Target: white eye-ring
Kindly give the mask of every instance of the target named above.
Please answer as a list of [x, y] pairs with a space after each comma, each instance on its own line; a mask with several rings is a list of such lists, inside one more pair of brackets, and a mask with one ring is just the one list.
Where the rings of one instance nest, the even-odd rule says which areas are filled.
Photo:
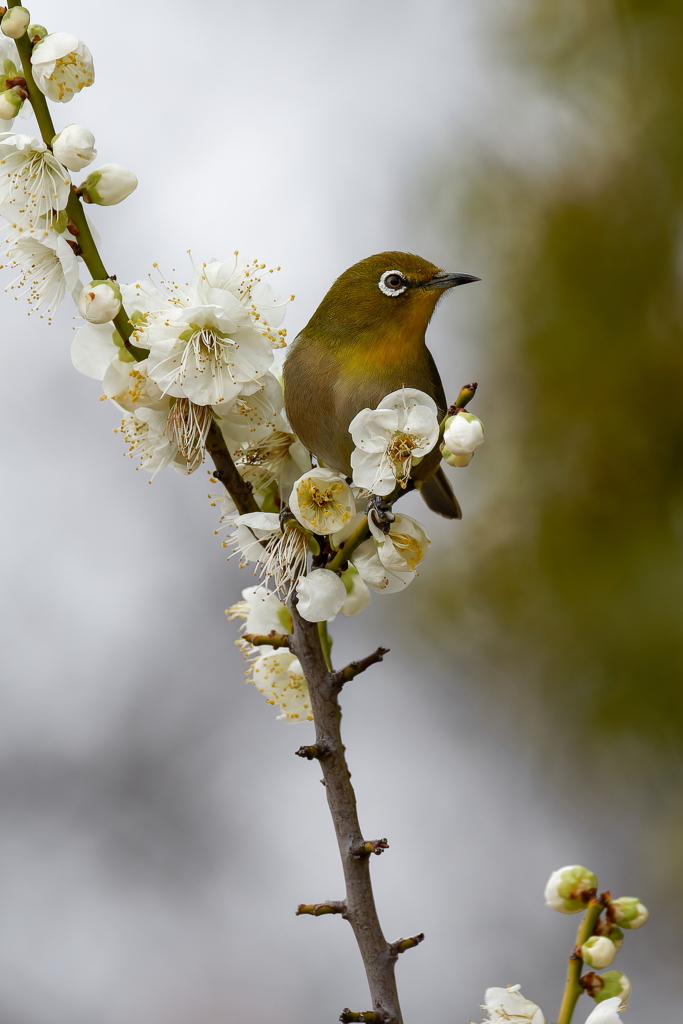
[[392, 297], [398, 296], [404, 292], [409, 285], [402, 273], [396, 270], [390, 270], [383, 273], [379, 281], [378, 285], [383, 294]]

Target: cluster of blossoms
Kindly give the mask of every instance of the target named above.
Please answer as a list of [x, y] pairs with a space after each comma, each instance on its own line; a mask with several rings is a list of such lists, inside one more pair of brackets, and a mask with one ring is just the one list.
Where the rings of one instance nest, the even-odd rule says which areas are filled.
[[[285, 618], [287, 601], [295, 600], [300, 615], [317, 623], [362, 611], [373, 593], [401, 592], [414, 578], [431, 542], [425, 528], [412, 517], [392, 511], [392, 501], [411, 485], [413, 469], [438, 445], [445, 462], [465, 466], [484, 437], [480, 421], [460, 407], [441, 424], [433, 399], [422, 392], [407, 387], [386, 396], [376, 409], [363, 408], [348, 426], [354, 443], [351, 479], [314, 462], [292, 431], [285, 415], [281, 382], [273, 371], [276, 351], [285, 345], [285, 300], [271, 287], [267, 266], [239, 255], [200, 264], [185, 285], [161, 277], [124, 285], [111, 278], [82, 282], [82, 267], [93, 256], [82, 247], [93, 232], [77, 200], [105, 206], [121, 203], [137, 185], [134, 174], [115, 164], [103, 164], [75, 186], [70, 178], [96, 158], [95, 138], [87, 128], [70, 123], [48, 141], [10, 131], [15, 115], [30, 113], [29, 91], [35, 86], [48, 99], [61, 105], [94, 83], [93, 60], [87, 46], [70, 33], [52, 33], [31, 22], [27, 9], [13, 6], [2, 18], [2, 76], [0, 80], [0, 115], [7, 130], [0, 133], [0, 214], [7, 222], [7, 259], [21, 272], [9, 289], [27, 298], [31, 308], [53, 311], [68, 291], [85, 323], [73, 338], [72, 359], [77, 370], [101, 382], [101, 397], [115, 404], [129, 452], [152, 477], [167, 466], [190, 475], [202, 464], [207, 446], [215, 442], [230, 455], [239, 474], [250, 486], [258, 510], [239, 515], [227, 491], [220, 495], [221, 521], [242, 564], [251, 563], [263, 586], [249, 589], [234, 614], [246, 616], [249, 634], [264, 602], [271, 614]], [[293, 721], [310, 717], [306, 684], [297, 661], [281, 648], [246, 649], [252, 660], [248, 677]], [[15, 39], [30, 58], [33, 82], [30, 88], [19, 72], [21, 64]]]
[[97, 322], [98, 304], [88, 302], [88, 295], [96, 290], [97, 281], [82, 287], [81, 274], [83, 263], [78, 231], [69, 213], [74, 190], [88, 203], [113, 206], [127, 197], [138, 186], [135, 174], [116, 164], [105, 164], [90, 172], [78, 186], [72, 184], [71, 172], [79, 172], [96, 158], [95, 138], [86, 127], [69, 123], [47, 143], [29, 134], [12, 131], [15, 116], [30, 117], [32, 113], [27, 84], [15, 40], [26, 38], [30, 44], [32, 80], [43, 95], [56, 103], [66, 103], [94, 81], [93, 59], [86, 45], [68, 32], [48, 33], [43, 26], [31, 24], [27, 9], [13, 6], [2, 18], [0, 48], [0, 216], [6, 221], [4, 236], [8, 265], [17, 268], [20, 274], [8, 288], [27, 299], [31, 311], [42, 307], [50, 314], [69, 292], [85, 318]]
[[[580, 865], [569, 865], [552, 872], [545, 889], [545, 900], [547, 905], [563, 914], [577, 914], [587, 910], [590, 915], [591, 934], [585, 935], [580, 932], [581, 944], [576, 946], [574, 953], [579, 960], [590, 967], [601, 969], [610, 966], [624, 939], [623, 929], [632, 930], [641, 927], [648, 919], [648, 911], [636, 897], [622, 897], [613, 900], [607, 892], [598, 896], [598, 882], [594, 873]], [[578, 979], [580, 988], [593, 998], [597, 1004], [586, 1020], [585, 1024], [618, 1024], [622, 1019], [619, 1013], [626, 1005], [631, 993], [631, 985], [626, 975], [616, 969], [598, 974], [591, 970]], [[545, 1024], [546, 1019], [539, 1006], [522, 995], [520, 984], [504, 988], [491, 988], [487, 990], [482, 1008], [486, 1010], [490, 1021], [507, 1021], [516, 1024]]]
[[[391, 511], [391, 499], [407, 487], [412, 471], [438, 444], [441, 434], [436, 405], [428, 395], [416, 389], [403, 388], [386, 396], [375, 409], [362, 409], [348, 427], [355, 445], [351, 458], [353, 474], [351, 479], [322, 466], [312, 467], [307, 453], [290, 449], [287, 457], [300, 466], [302, 453], [308, 465], [298, 477], [282, 471], [259, 496], [263, 511], [225, 517], [233, 530], [230, 541], [243, 566], [251, 562], [267, 587], [244, 591], [242, 601], [227, 612], [245, 619], [245, 634], [277, 632], [255, 627], [264, 609], [258, 606], [267, 598], [269, 610], [277, 605], [280, 618], [286, 613], [286, 602], [295, 594], [298, 612], [311, 622], [330, 622], [338, 613], [353, 615], [367, 606], [372, 592], [388, 594], [404, 590], [415, 577], [431, 541], [425, 528], [412, 517]], [[251, 661], [248, 677], [274, 703], [281, 705], [283, 721], [299, 721], [311, 718], [306, 682], [294, 656], [261, 645], [257, 649], [243, 639], [240, 643]], [[446, 421], [445, 443], [461, 450], [468, 445], [469, 458], [484, 436], [476, 416], [462, 422], [479, 425], [478, 435], [460, 436], [457, 444], [446, 437], [463, 414], [460, 410]], [[272, 437], [251, 448], [253, 453], [267, 450], [272, 463], [276, 440]], [[235, 463], [249, 471], [250, 459], [236, 451]], [[292, 704], [293, 677], [300, 700]]]

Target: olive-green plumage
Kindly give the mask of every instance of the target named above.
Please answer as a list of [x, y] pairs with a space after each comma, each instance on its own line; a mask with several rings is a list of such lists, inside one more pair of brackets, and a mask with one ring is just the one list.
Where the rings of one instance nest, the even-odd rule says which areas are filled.
[[[404, 386], [421, 389], [434, 399], [441, 419], [446, 413], [447, 403], [438, 370], [425, 342], [425, 332], [440, 296], [450, 287], [479, 279], [467, 275], [447, 273], [418, 256], [399, 252], [387, 252], [369, 257], [348, 269], [336, 280], [302, 332], [296, 338], [284, 363], [284, 391], [286, 411], [293, 429], [305, 446], [328, 467], [351, 476], [350, 457], [354, 446], [347, 426], [362, 408], [374, 408], [388, 394]], [[440, 465], [438, 446], [414, 468], [413, 476], [430, 508], [450, 518], [460, 518], [460, 508]]]

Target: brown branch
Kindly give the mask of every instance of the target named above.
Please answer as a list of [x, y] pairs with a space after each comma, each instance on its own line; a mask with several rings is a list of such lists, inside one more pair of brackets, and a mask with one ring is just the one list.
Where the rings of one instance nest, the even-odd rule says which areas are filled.
[[384, 1021], [388, 1024], [403, 1024], [395, 977], [396, 957], [383, 934], [377, 914], [370, 876], [370, 856], [357, 856], [364, 843], [357, 812], [356, 801], [341, 737], [338, 673], [328, 672], [316, 623], [306, 622], [292, 605], [294, 628], [292, 649], [301, 663], [309, 688], [316, 733], [316, 747], [326, 755], [320, 760], [327, 798], [341, 856], [346, 886], [346, 919], [350, 922], [363, 960], [374, 1010], [354, 1015], [347, 1008], [340, 1019], [352, 1021]]
[[350, 681], [358, 675], [366, 670], [374, 664], [381, 662], [386, 654], [389, 653], [389, 649], [380, 647], [374, 652], [365, 658], [352, 662], [344, 668], [333, 673], [333, 681], [335, 685], [341, 688], [346, 682]]
[[401, 938], [390, 944], [390, 950], [392, 955], [396, 956], [418, 945], [423, 941], [425, 937], [424, 933], [420, 933], [416, 935], [408, 938]]
[[316, 904], [303, 904], [299, 905], [296, 912], [296, 916], [304, 915], [321, 916], [329, 914], [337, 914], [346, 915], [346, 905], [344, 901], [327, 901], [326, 903]]
[[246, 641], [254, 646], [261, 646], [268, 645], [275, 648], [290, 647], [291, 643], [291, 635], [277, 633], [274, 629], [267, 634], [245, 634], [239, 639]]
[[232, 498], [240, 514], [261, 511], [253, 495], [251, 484], [242, 478], [233, 461], [221, 432], [215, 420], [210, 426], [205, 445], [206, 449], [211, 456], [215, 466], [214, 476], [223, 484]]

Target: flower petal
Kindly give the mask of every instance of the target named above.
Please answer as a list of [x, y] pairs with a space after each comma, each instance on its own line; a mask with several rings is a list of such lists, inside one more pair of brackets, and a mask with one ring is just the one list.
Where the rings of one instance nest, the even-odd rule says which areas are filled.
[[311, 622], [327, 621], [339, 612], [346, 599], [346, 589], [341, 579], [332, 571], [325, 569], [316, 569], [298, 581], [296, 590], [297, 596], [297, 609], [304, 618]]

